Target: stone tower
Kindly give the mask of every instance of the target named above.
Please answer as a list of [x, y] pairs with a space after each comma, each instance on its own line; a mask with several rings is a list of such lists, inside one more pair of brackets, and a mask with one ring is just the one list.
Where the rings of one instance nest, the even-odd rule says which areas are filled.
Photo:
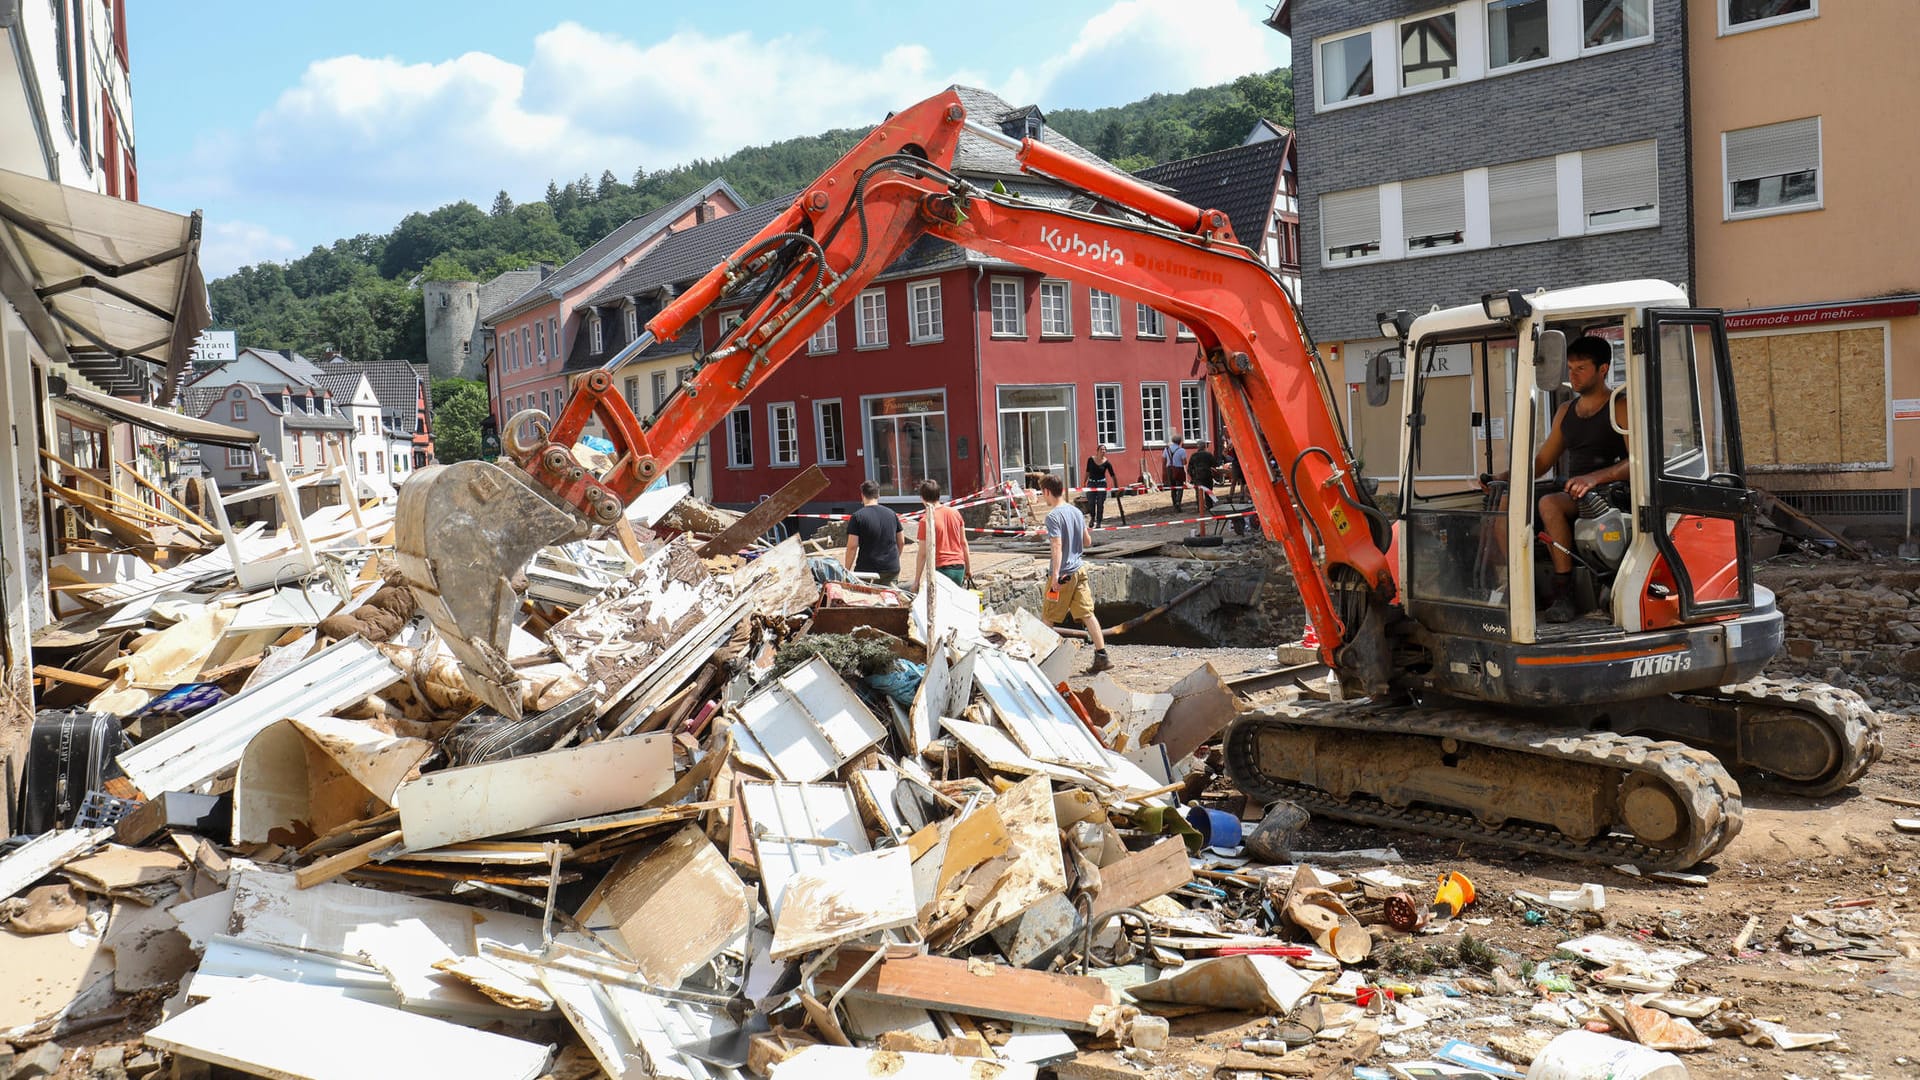
[[422, 292], [425, 305], [426, 352], [432, 380], [450, 378], [481, 379], [481, 357], [473, 347], [478, 315], [478, 283], [470, 281], [423, 283]]

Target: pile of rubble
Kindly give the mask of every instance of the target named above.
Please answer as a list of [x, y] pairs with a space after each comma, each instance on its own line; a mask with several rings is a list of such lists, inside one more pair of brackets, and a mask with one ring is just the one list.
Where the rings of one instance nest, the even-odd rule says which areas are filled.
[[[57, 1040], [109, 1023], [141, 1024], [145, 1049], [98, 1054], [95, 1076], [204, 1075], [207, 1063], [268, 1076], [454, 1075], [720, 1078], [1121, 1076], [1157, 1067], [1176, 1017], [1232, 1009], [1265, 1019], [1209, 1063], [1249, 1075], [1386, 1078], [1380, 1055], [1417, 1075], [1517, 1077], [1561, 1029], [1612, 1028], [1612, 1048], [1697, 1049], [1712, 1033], [1815, 1042], [1688, 989], [1675, 972], [1697, 956], [1586, 931], [1541, 966], [1498, 953], [1473, 936], [1488, 902], [1459, 874], [1424, 883], [1397, 875], [1395, 851], [1295, 852], [1304, 813], [1210, 789], [1212, 745], [1243, 706], [1205, 664], [1163, 694], [1137, 693], [1104, 676], [1078, 692], [1064, 684], [1079, 649], [1023, 610], [995, 613], [937, 574], [916, 594], [851, 582], [796, 540], [727, 551], [727, 516], [668, 492], [648, 497], [627, 538], [546, 549], [533, 563], [508, 660], [521, 678], [519, 718], [484, 707], [391, 570], [390, 514], [322, 512], [286, 550], [285, 532], [88, 590], [89, 610], [47, 629], [37, 644], [67, 709], [41, 712], [0, 874], [0, 1049], [0, 1077], [44, 1075], [61, 1064]], [[1539, 918], [1596, 919], [1603, 891], [1514, 898]], [[1816, 946], [1858, 929], [1856, 915], [1799, 929]]]

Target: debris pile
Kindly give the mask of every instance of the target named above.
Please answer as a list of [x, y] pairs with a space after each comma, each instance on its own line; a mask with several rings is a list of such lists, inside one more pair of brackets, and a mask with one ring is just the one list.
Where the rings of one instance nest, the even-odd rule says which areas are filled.
[[[9, 842], [0, 851], [0, 1044], [58, 1067], [57, 1040], [109, 1023], [138, 1022], [145, 1042], [95, 1072], [187, 1076], [210, 1064], [287, 1078], [361, 1075], [742, 1077], [1152, 1075], [1180, 1017], [1224, 1010], [1251, 1014], [1245, 1034], [1204, 1047], [1210, 1072], [1384, 1080], [1380, 1059], [1417, 1075], [1518, 1077], [1560, 1030], [1606, 1030], [1653, 1050], [1692, 1051], [1723, 1035], [1784, 1048], [1833, 1043], [1708, 995], [1679, 973], [1702, 954], [1586, 932], [1541, 964], [1497, 951], [1476, 934], [1493, 905], [1463, 874], [1409, 880], [1394, 850], [1297, 851], [1305, 813], [1211, 789], [1210, 749], [1244, 706], [1206, 664], [1162, 694], [1137, 693], [1106, 675], [1069, 690], [1079, 648], [1024, 610], [983, 611], [977, 596], [934, 574], [915, 593], [842, 581], [797, 539], [743, 548], [723, 513], [659, 497], [623, 540], [572, 542], [535, 558], [506, 658], [521, 696], [518, 719], [487, 706], [395, 574], [379, 511], [309, 515], [289, 553], [260, 537], [86, 592], [90, 608], [41, 634], [35, 657], [62, 672], [36, 725]], [[1812, 914], [1782, 932], [1788, 947], [1858, 950], [1895, 927], [1870, 911]], [[1512, 895], [1515, 918], [1601, 923], [1605, 890], [1594, 887]]]

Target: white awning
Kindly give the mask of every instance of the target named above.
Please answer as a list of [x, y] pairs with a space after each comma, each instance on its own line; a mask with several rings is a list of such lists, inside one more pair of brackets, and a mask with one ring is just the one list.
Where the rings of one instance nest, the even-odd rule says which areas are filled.
[[252, 431], [198, 418], [140, 403], [112, 397], [69, 384], [64, 390], [63, 397], [87, 408], [126, 422], [194, 442], [239, 449], [255, 449], [260, 436]]
[[138, 365], [144, 362], [167, 370], [160, 404], [168, 402], [197, 336], [209, 322], [206, 290], [198, 262], [202, 223], [199, 212], [182, 215], [15, 172], [0, 170], [0, 290], [19, 312], [40, 346], [56, 363], [67, 366], [111, 393], [143, 389], [152, 373]]

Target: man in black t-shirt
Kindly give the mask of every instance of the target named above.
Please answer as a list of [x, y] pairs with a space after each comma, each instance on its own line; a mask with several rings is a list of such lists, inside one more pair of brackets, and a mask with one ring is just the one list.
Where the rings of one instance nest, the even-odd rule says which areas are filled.
[[1186, 465], [1187, 479], [1196, 492], [1196, 506], [1201, 517], [1197, 531], [1198, 536], [1207, 536], [1208, 523], [1206, 519], [1211, 513], [1214, 502], [1212, 488], [1218, 460], [1211, 452], [1206, 439], [1197, 439], [1192, 441]]
[[876, 574], [879, 584], [893, 585], [899, 575], [901, 552], [905, 543], [904, 529], [898, 516], [891, 510], [878, 504], [879, 485], [870, 479], [861, 484], [862, 508], [850, 516], [843, 565], [851, 572]]

